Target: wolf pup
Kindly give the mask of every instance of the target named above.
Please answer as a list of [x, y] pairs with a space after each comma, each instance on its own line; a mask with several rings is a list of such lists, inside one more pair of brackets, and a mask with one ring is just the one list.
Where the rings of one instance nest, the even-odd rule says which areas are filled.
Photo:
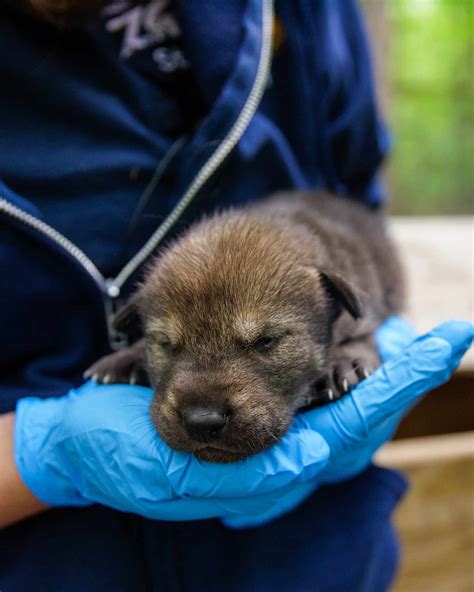
[[87, 374], [100, 382], [135, 382], [151, 385], [156, 392], [151, 407], [152, 420], [164, 440], [175, 450], [189, 451], [202, 460], [229, 463], [271, 447], [287, 431], [295, 412], [312, 405], [337, 399], [380, 365], [372, 333], [385, 318], [400, 311], [402, 303], [402, 273], [393, 247], [386, 233], [384, 215], [354, 201], [321, 192], [290, 192], [277, 195], [255, 205], [220, 213], [195, 224], [156, 258], [149, 267], [143, 283], [115, 320], [118, 330], [135, 332], [136, 340], [131, 347], [105, 357], [90, 368]]

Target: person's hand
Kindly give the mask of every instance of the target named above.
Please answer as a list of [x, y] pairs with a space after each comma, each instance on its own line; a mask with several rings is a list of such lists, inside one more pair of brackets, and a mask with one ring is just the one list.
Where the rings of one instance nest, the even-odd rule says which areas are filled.
[[356, 475], [368, 466], [376, 450], [392, 437], [401, 418], [424, 394], [448, 380], [458, 365], [474, 336], [474, 328], [470, 323], [462, 321], [452, 321], [444, 323], [427, 334], [415, 339], [415, 332], [411, 325], [399, 317], [393, 317], [384, 323], [375, 334], [383, 366], [339, 401], [297, 416], [294, 423], [316, 432], [323, 436], [330, 449], [330, 460], [313, 481], [303, 481], [278, 492], [280, 496], [275, 504], [268, 507], [266, 511], [252, 515], [235, 515], [224, 518], [224, 523], [233, 528], [241, 528], [262, 525], [298, 506], [321, 484], [342, 481]]
[[[296, 417], [290, 430], [277, 445], [268, 451], [234, 464], [222, 465], [201, 462], [190, 454], [173, 451], [160, 438], [151, 424], [148, 407], [153, 393], [147, 388], [124, 386], [99, 386], [91, 382], [59, 399], [24, 399], [18, 404], [15, 435], [15, 457], [22, 478], [37, 497], [49, 505], [85, 505], [95, 502], [155, 519], [182, 520], [221, 517], [228, 526], [239, 527], [256, 525], [270, 520], [294, 507], [321, 483], [345, 479], [368, 464], [374, 450], [390, 436], [400, 416], [423, 394], [448, 379], [472, 340], [473, 328], [468, 322], [449, 322], [415, 341], [402, 355], [391, 360], [349, 394], [338, 402]], [[382, 342], [393, 345], [400, 333], [400, 327]]]
[[273, 499], [275, 492], [299, 481], [311, 480], [321, 471], [329, 457], [328, 446], [319, 434], [302, 426], [295, 426], [290, 435], [272, 450], [239, 463], [222, 465], [201, 462], [189, 453], [177, 452], [169, 448], [159, 436], [151, 422], [149, 408], [153, 394], [151, 389], [126, 385], [99, 385], [90, 381], [78, 389], [71, 391], [64, 397], [47, 399], [29, 398], [20, 400], [17, 406], [15, 429], [15, 462], [25, 483], [39, 500], [51, 506], [81, 506], [97, 502], [120, 510], [136, 513], [149, 518], [171, 520], [191, 520], [237, 514], [257, 513], [267, 504], [261, 500]]

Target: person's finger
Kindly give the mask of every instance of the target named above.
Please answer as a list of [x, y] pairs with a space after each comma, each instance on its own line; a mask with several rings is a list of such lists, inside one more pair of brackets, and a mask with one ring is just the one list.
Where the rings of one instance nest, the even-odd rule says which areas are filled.
[[322, 472], [318, 478], [321, 484], [334, 483], [349, 479], [363, 471], [369, 466], [376, 451], [388, 441], [392, 438], [403, 415], [403, 413], [390, 417], [375, 427], [371, 432], [368, 438], [364, 440], [360, 443], [352, 446], [339, 454], [333, 454], [330, 461]]
[[[151, 499], [138, 500], [133, 511], [147, 518], [174, 521], [210, 519], [227, 517], [234, 527], [239, 528], [261, 524], [285, 513], [298, 505], [316, 488], [318, 479], [291, 485], [265, 494], [247, 496], [236, 498], [197, 498], [191, 497], [171, 499], [164, 501], [159, 501]], [[130, 511], [130, 506], [126, 510], [122, 504], [113, 506], [120, 510]]]
[[194, 497], [233, 498], [256, 494], [261, 494], [284, 487], [297, 481], [313, 479], [322, 469], [329, 459], [329, 447], [320, 434], [299, 424], [282, 438], [280, 442], [269, 450], [239, 462], [223, 465], [199, 461], [190, 454], [178, 453], [171, 454], [167, 463], [167, 473], [171, 484], [178, 497]]
[[312, 480], [299, 483], [294, 485], [285, 492], [274, 504], [267, 504], [266, 510], [256, 513], [234, 513], [225, 515], [221, 520], [224, 525], [233, 529], [240, 529], [258, 527], [268, 523], [282, 516], [297, 507], [314, 492], [318, 484], [317, 480]]
[[417, 336], [415, 329], [410, 323], [401, 317], [395, 316], [385, 321], [375, 332], [375, 338], [378, 351], [382, 361], [385, 362], [394, 357], [400, 355], [403, 351]]
[[[474, 334], [474, 326], [466, 321], [449, 321], [438, 326], [426, 335], [416, 339], [401, 358], [383, 366], [377, 381], [370, 387], [361, 383], [361, 388], [353, 393], [356, 402], [369, 430], [392, 414], [401, 413], [415, 403], [420, 396], [447, 381], [458, 366], [462, 357], [471, 344]], [[392, 393], [391, 384], [394, 388]]]
[[473, 337], [474, 329], [470, 323], [462, 321], [450, 321], [439, 326], [431, 332], [415, 340], [402, 355], [386, 363], [372, 375], [361, 383], [349, 394], [337, 402], [309, 412], [300, 416], [307, 428], [317, 430], [325, 439], [334, 455], [340, 450], [356, 444], [364, 440], [372, 429], [392, 415], [404, 413], [424, 394], [448, 380], [471, 343]]
[[430, 335], [434, 337], [438, 337], [449, 342], [453, 348], [453, 361], [454, 369], [458, 366], [463, 356], [471, 345], [474, 338], [474, 325], [468, 321], [462, 320], [453, 320], [442, 323], [431, 330]]

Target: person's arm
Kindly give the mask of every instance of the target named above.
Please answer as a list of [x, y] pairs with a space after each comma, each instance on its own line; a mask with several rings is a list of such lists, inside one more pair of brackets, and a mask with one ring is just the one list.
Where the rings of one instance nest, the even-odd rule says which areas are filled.
[[28, 517], [46, 510], [48, 506], [38, 500], [27, 487], [21, 478], [14, 460], [14, 431], [15, 413], [9, 413], [0, 416], [0, 529]]

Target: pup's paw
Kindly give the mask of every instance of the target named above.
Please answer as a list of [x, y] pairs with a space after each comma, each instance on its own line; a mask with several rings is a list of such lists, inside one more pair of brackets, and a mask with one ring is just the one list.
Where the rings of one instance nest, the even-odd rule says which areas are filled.
[[318, 405], [337, 400], [347, 393], [360, 382], [372, 374], [380, 364], [379, 358], [375, 352], [368, 351], [366, 352], [361, 352], [356, 358], [351, 355], [346, 355], [342, 352], [333, 359], [324, 378], [317, 383], [315, 390], [315, 402]]
[[129, 384], [134, 385], [149, 386], [149, 383], [143, 361], [143, 357], [137, 354], [136, 350], [132, 347], [117, 352], [104, 357], [90, 367], [83, 375], [85, 379], [91, 379], [101, 384]]
[[340, 358], [335, 360], [332, 365], [326, 379], [328, 391], [328, 400], [337, 399], [347, 393], [360, 382], [372, 374], [376, 368], [373, 358], [365, 358]]

